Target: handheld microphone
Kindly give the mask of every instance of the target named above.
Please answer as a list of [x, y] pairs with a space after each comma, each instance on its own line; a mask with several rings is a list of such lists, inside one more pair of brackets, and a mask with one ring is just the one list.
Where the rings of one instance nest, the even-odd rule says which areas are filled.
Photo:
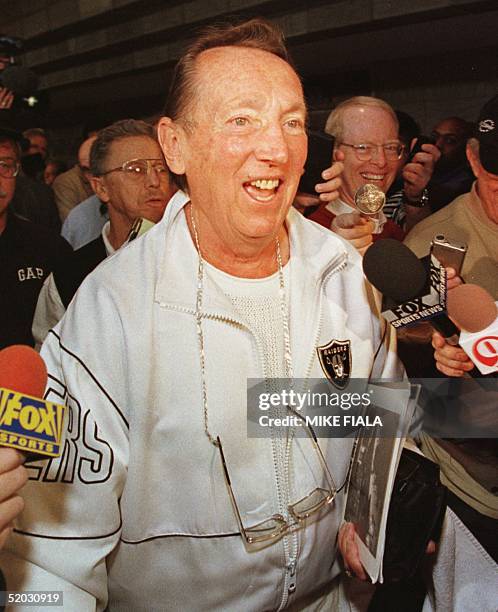
[[448, 313], [461, 330], [459, 344], [483, 375], [497, 375], [498, 371], [498, 310], [497, 305], [487, 291], [477, 285], [467, 284], [456, 287], [448, 295]]
[[47, 371], [43, 360], [37, 352], [29, 346], [13, 345], [0, 351], [0, 445], [15, 448], [27, 454], [27, 460], [32, 461], [47, 457], [57, 457], [61, 451], [62, 430], [65, 406], [41, 399], [47, 382]]
[[428, 270], [424, 265], [408, 247], [394, 239], [383, 239], [371, 245], [363, 257], [363, 269], [367, 279], [384, 295], [382, 314], [393, 327], [400, 328], [424, 321], [428, 322], [445, 337], [448, 343], [456, 346], [458, 342], [458, 329], [446, 314], [446, 271], [433, 256], [428, 262]]

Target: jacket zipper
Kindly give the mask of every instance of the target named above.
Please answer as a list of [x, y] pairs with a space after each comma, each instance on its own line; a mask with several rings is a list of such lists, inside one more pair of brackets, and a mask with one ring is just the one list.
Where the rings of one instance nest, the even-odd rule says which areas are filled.
[[[283, 536], [282, 541], [285, 563], [284, 568], [284, 580], [282, 596], [278, 610], [284, 609], [288, 602], [289, 594], [296, 590], [296, 583], [295, 576], [297, 564], [298, 544], [298, 531], [292, 531], [288, 535]], [[272, 454], [274, 459], [275, 475], [275, 483], [279, 505], [279, 510], [285, 516], [289, 513], [286, 505], [284, 509], [285, 499], [289, 504], [290, 486], [290, 443], [287, 442], [284, 457], [285, 461], [282, 475], [285, 481], [285, 496], [283, 494], [278, 473], [277, 459], [275, 455], [274, 441], [272, 437]], [[317, 283], [320, 297], [319, 312], [319, 318], [312, 346], [316, 347], [321, 331], [323, 320], [323, 298], [321, 289], [332, 275], [341, 271], [347, 266], [347, 252], [342, 252], [328, 267]], [[240, 327], [248, 331], [255, 340], [261, 365], [264, 364], [262, 347], [253, 331], [243, 322], [235, 318], [223, 314], [207, 313], [202, 313], [202, 318], [224, 322]], [[178, 307], [159, 303], [162, 308], [171, 308], [179, 312], [195, 315], [195, 309], [184, 307]], [[303, 381], [309, 380], [315, 356], [315, 351], [313, 347], [310, 357]]]

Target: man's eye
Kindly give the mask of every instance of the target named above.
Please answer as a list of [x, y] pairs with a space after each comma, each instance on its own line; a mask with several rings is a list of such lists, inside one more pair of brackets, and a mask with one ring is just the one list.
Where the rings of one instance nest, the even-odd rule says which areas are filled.
[[130, 173], [135, 174], [139, 174], [143, 173], [144, 169], [139, 165], [131, 165], [130, 167], [129, 165], [127, 169]]
[[292, 129], [295, 130], [299, 129], [303, 127], [303, 122], [299, 119], [289, 119], [286, 123], [287, 126]]
[[371, 150], [371, 146], [369, 145], [363, 144], [359, 144], [354, 146], [357, 151], [364, 152], [370, 152]]
[[399, 149], [399, 145], [395, 144], [391, 144], [389, 145], [385, 145], [385, 150], [389, 152], [398, 153]]
[[249, 119], [246, 117], [236, 117], [230, 121], [238, 127], [244, 127], [248, 125], [249, 125]]

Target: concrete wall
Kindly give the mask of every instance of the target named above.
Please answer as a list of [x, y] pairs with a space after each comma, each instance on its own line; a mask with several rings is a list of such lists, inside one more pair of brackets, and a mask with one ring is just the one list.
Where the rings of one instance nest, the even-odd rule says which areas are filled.
[[40, 77], [41, 101], [38, 120], [53, 130], [55, 142], [61, 151], [72, 146], [71, 140], [79, 137], [82, 125], [96, 119], [105, 122], [126, 116], [147, 116], [159, 111], [163, 103], [172, 67], [197, 27], [236, 13], [242, 17], [265, 16], [282, 26], [308, 90], [315, 118], [323, 115], [339, 100], [354, 94], [373, 94], [385, 98], [395, 106], [413, 114], [426, 131], [442, 116], [454, 114], [473, 120], [481, 103], [498, 90], [498, 6], [494, 0], [315, 0], [311, 2], [295, 0], [197, 0], [169, 2], [161, 0], [3, 0], [0, 31], [25, 38], [27, 51], [24, 60]]

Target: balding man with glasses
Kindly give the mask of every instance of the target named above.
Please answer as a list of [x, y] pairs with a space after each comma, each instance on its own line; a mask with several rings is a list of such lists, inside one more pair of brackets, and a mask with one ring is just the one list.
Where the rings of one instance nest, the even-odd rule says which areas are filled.
[[[337, 200], [322, 204], [309, 218], [350, 240], [362, 255], [373, 241], [384, 238], [404, 239], [404, 231], [381, 212], [369, 217], [361, 216], [355, 203], [355, 192], [366, 184], [372, 184], [385, 193], [389, 190], [406, 158], [405, 147], [399, 139], [398, 119], [392, 107], [381, 99], [359, 95], [344, 101], [333, 110], [327, 119], [325, 131], [334, 138], [334, 159], [340, 150], [344, 156], [344, 169], [341, 175], [342, 182]], [[413, 163], [407, 164], [403, 170], [405, 203], [412, 208], [425, 206], [427, 199], [427, 184], [433, 172], [435, 147], [424, 144], [424, 151], [418, 153]]]
[[37, 297], [44, 281], [57, 264], [73, 252], [67, 242], [54, 232], [18, 216], [9, 207], [14, 195], [17, 177], [20, 169], [20, 160], [22, 135], [4, 124], [0, 124], [0, 314], [0, 349], [13, 344], [34, 345], [31, 327]]

